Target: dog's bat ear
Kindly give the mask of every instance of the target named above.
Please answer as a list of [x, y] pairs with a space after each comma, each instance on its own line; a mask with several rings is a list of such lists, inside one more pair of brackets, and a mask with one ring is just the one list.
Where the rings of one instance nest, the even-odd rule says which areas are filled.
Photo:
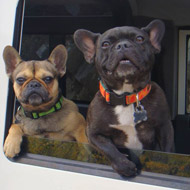
[[64, 77], [63, 76], [66, 72], [66, 68], [67, 54], [68, 56], [67, 51], [64, 45], [59, 45], [55, 47], [51, 53], [48, 59], [51, 63], [55, 64], [56, 67], [60, 75], [60, 77]]
[[82, 29], [78, 29], [74, 34], [74, 40], [76, 45], [83, 53], [85, 58], [88, 63], [93, 63], [94, 61], [95, 54], [96, 48], [96, 42], [98, 38], [101, 35], [98, 33], [94, 33], [87, 30]]
[[164, 23], [160, 20], [156, 19], [157, 20], [154, 20], [145, 27], [141, 29], [145, 31], [149, 34], [149, 37], [152, 44], [156, 51], [155, 52], [155, 53], [159, 53], [161, 50], [161, 41], [164, 35], [165, 31], [165, 27]]
[[6, 68], [6, 72], [9, 77], [10, 79], [11, 77], [11, 76], [17, 64], [21, 62], [22, 60], [19, 54], [16, 49], [11, 46], [6, 46], [4, 49], [3, 54], [3, 58], [5, 62]]

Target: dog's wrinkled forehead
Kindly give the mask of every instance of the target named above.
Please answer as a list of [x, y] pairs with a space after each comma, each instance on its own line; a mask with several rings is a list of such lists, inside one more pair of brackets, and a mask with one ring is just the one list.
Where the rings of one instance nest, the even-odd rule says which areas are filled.
[[115, 42], [117, 40], [127, 39], [131, 39], [131, 40], [138, 36], [143, 36], [144, 38], [148, 38], [148, 34], [144, 31], [135, 27], [125, 26], [121, 27], [118, 27], [110, 29], [105, 32], [101, 35], [99, 39], [99, 43], [100, 43], [105, 40], [108, 40], [110, 42]]
[[40, 78], [44, 76], [42, 75], [56, 75], [56, 70], [54, 66], [46, 60], [42, 61], [24, 61], [18, 64], [18, 65], [14, 71], [13, 74], [13, 78], [15, 78], [19, 76], [20, 75], [30, 78], [38, 77]]

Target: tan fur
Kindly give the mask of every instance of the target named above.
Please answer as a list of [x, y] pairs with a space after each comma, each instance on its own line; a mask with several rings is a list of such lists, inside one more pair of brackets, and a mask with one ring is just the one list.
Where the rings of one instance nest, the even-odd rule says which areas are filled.
[[[67, 55], [65, 47], [61, 45], [56, 47], [52, 52], [49, 58], [47, 58], [51, 61], [22, 61], [15, 49], [9, 46], [5, 48], [3, 56], [6, 64], [6, 69], [9, 76], [13, 81], [13, 85], [15, 94], [25, 111], [33, 112], [34, 111], [48, 111], [51, 107], [55, 105], [59, 98], [58, 81], [58, 76], [64, 76], [66, 69], [65, 64]], [[13, 157], [17, 155], [20, 151], [20, 147], [22, 140], [22, 136], [26, 135], [49, 138], [50, 139], [68, 141], [77, 141], [83, 143], [87, 143], [87, 138], [85, 132], [86, 123], [84, 117], [80, 114], [76, 105], [71, 101], [65, 98], [64, 97], [61, 109], [57, 111], [42, 117], [38, 119], [31, 119], [30, 117], [26, 117], [22, 109], [18, 110], [16, 114], [14, 123], [10, 127], [8, 135], [5, 141], [4, 148], [5, 155], [8, 157]], [[23, 94], [23, 91], [27, 91], [27, 85], [34, 80], [40, 83], [48, 98], [48, 102], [44, 102], [40, 105], [32, 105], [24, 101], [25, 97]], [[26, 79], [22, 85], [16, 82], [17, 77], [22, 77]], [[48, 76], [54, 78], [50, 83], [46, 83], [43, 79]]]
[[22, 131], [19, 125], [15, 124], [12, 124], [10, 129], [9, 130], [9, 135], [7, 137], [5, 141], [4, 147], [4, 151], [6, 155], [6, 156], [11, 158], [18, 154], [20, 151], [20, 145], [22, 141], [23, 132]]

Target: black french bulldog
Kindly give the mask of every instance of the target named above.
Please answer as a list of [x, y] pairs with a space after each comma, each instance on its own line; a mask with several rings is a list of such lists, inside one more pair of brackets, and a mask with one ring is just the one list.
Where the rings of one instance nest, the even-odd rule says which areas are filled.
[[135, 27], [130, 27], [126, 26], [113, 28], [100, 35], [100, 34], [81, 29], [76, 31], [74, 35], [74, 39], [77, 46], [82, 51], [87, 62], [91, 63], [95, 62], [97, 70], [101, 78], [100, 85], [100, 89], [95, 96], [89, 107], [87, 117], [87, 134], [89, 142], [98, 150], [102, 152], [111, 162], [113, 168], [120, 174], [126, 176], [132, 176], [137, 174], [136, 165], [117, 149], [124, 147], [131, 149], [140, 149], [159, 150], [169, 152], [174, 151], [174, 135], [168, 105], [163, 91], [156, 83], [151, 81], [151, 71], [153, 67], [155, 56], [161, 49], [161, 41], [165, 31], [165, 27], [163, 22], [159, 20], [154, 20], [146, 27], [139, 29]]

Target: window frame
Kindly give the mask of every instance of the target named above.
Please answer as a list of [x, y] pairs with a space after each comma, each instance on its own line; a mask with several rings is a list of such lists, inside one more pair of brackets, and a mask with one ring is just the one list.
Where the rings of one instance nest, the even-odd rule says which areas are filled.
[[[111, 167], [109, 166], [104, 167], [102, 165], [94, 164], [90, 164], [67, 160], [43, 156], [39, 155], [35, 155], [27, 153], [21, 157], [16, 160], [13, 159], [14, 163], [10, 162], [3, 155], [3, 163], [7, 166], [7, 169], [11, 169], [11, 168], [15, 170], [20, 168], [20, 170], [25, 170], [24, 174], [29, 174], [29, 171], [32, 170], [40, 174], [35, 173], [35, 177], [33, 176], [36, 180], [38, 176], [39, 177], [41, 172], [38, 171], [42, 170], [46, 172], [46, 171], [52, 173], [51, 176], [56, 173], [56, 177], [59, 172], [54, 170], [54, 171], [47, 169], [42, 168], [44, 167], [57, 169], [62, 166], [64, 171], [70, 171], [65, 173], [61, 172], [64, 176], [69, 175], [72, 177], [74, 174], [70, 175], [69, 172], [92, 175], [93, 175], [105, 178], [109, 178], [114, 179], [113, 183], [109, 183], [109, 188], [114, 183], [122, 185], [119, 187], [125, 187], [129, 185], [130, 186], [129, 182], [133, 182], [135, 187], [136, 185], [141, 188], [138, 189], [142, 189], [137, 183], [145, 184], [149, 184], [153, 185], [152, 187], [142, 185], [147, 189], [154, 189], [155, 184], [157, 186], [162, 186], [176, 188], [181, 188], [185, 189], [188, 184], [188, 179], [181, 177], [171, 176], [146, 172], [142, 172], [142, 174], [132, 179], [128, 179], [123, 186], [124, 179], [113, 171]], [[11, 87], [11, 83], [10, 82], [7, 88], [8, 92], [7, 105], [7, 110], [10, 109], [9, 98], [13, 98], [12, 94], [13, 90]], [[10, 119], [11, 117], [7, 111], [6, 118], [6, 127], [8, 124], [8, 119], [10, 123]], [[88, 176], [84, 175], [82, 181], [85, 182]], [[88, 171], [83, 171], [83, 167], [86, 167]], [[81, 179], [81, 175], [75, 175], [76, 180], [76, 176]], [[101, 184], [106, 183], [107, 180], [103, 180]], [[163, 180], [167, 178], [166, 182], [163, 183]], [[59, 180], [63, 176], [59, 175]], [[117, 179], [122, 179], [118, 183]], [[30, 165], [35, 165], [35, 167], [28, 166]], [[16, 174], [20, 173], [20, 171], [17, 171]], [[98, 178], [92, 178], [94, 179], [101, 180]], [[49, 186], [46, 185], [47, 189], [52, 189], [47, 187]], [[14, 180], [18, 187], [18, 183]], [[31, 185], [31, 189], [35, 185]], [[110, 175], [106, 174], [107, 171]], [[14, 39], [13, 41], [13, 47], [14, 45]], [[1, 155], [2, 153], [2, 147], [1, 149]], [[25, 182], [29, 182], [27, 179]], [[117, 187], [114, 184], [113, 187]], [[5, 74], [3, 77], [5, 78]], [[97, 185], [96, 187], [93, 189], [96, 189]], [[101, 185], [98, 186], [101, 187]], [[60, 184], [62, 183], [57, 183]], [[102, 170], [103, 167], [103, 171]]]
[[179, 55], [178, 62], [178, 115], [183, 115], [188, 114], [186, 111], [186, 95], [187, 81], [186, 83], [187, 77], [187, 36], [190, 36], [190, 29], [179, 29], [179, 34], [178, 57]]
[[145, 184], [153, 186], [165, 187], [172, 188], [176, 189], [176, 188], [180, 189], [189, 190], [190, 183], [189, 180], [190, 178], [177, 176], [169, 175], [158, 173], [149, 172], [145, 171], [141, 171], [141, 173], [135, 177], [130, 178], [126, 178], [121, 176], [114, 171], [111, 166], [94, 163], [80, 162], [80, 161], [64, 159], [62, 158], [58, 158], [40, 155], [30, 154], [32, 153], [27, 153], [15, 160], [18, 163], [27, 164], [37, 166], [50, 168], [58, 170], [62, 170], [72, 172], [94, 176], [95, 176], [112, 179], [113, 180], [119, 180], [122, 182], [129, 182], [141, 184]]

